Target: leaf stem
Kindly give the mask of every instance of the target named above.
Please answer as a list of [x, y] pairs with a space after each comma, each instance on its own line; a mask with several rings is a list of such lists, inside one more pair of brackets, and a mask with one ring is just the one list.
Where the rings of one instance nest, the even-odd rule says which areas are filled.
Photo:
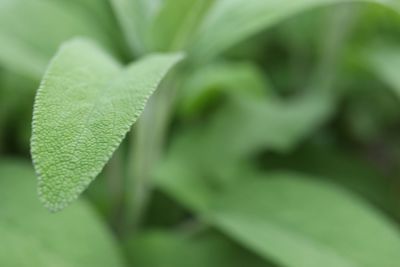
[[354, 24], [358, 15], [358, 8], [346, 6], [340, 6], [331, 11], [327, 21], [326, 33], [325, 38], [322, 38], [321, 47], [321, 53], [317, 68], [315, 75], [314, 84], [317, 90], [322, 90], [331, 91], [338, 73], [338, 67], [342, 52]]

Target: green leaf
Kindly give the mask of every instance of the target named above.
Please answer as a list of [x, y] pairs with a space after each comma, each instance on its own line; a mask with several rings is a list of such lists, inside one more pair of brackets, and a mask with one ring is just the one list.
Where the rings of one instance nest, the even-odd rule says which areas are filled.
[[[183, 205], [193, 210], [205, 222], [219, 229], [229, 236], [266, 259], [287, 267], [317, 267], [321, 266], [334, 267], [340, 266], [347, 267], [372, 267], [376, 266], [393, 267], [399, 262], [400, 235], [396, 227], [379, 212], [354, 195], [332, 184], [319, 181], [313, 178], [293, 173], [279, 173], [257, 174], [253, 171], [245, 172], [241, 171], [230, 186], [217, 190], [208, 177], [193, 173], [188, 182], [185, 177], [175, 176], [180, 179], [157, 180], [160, 188], [176, 199]], [[175, 175], [184, 175], [175, 171]]]
[[128, 242], [127, 249], [127, 254], [131, 260], [132, 266], [151, 267], [175, 267], [179, 266], [202, 267], [240, 267], [244, 266], [255, 267], [265, 267], [272, 266], [255, 255], [239, 246], [222, 235], [209, 232], [198, 236], [190, 237], [174, 232], [158, 231], [150, 231], [141, 234]]
[[[352, 0], [300, 0], [296, 1], [286, 0], [279, 1], [263, 0], [222, 0], [216, 2], [212, 9], [208, 13], [198, 31], [196, 41], [191, 50], [198, 60], [204, 60], [212, 58], [243, 40], [263, 30], [276, 24], [297, 13], [302, 12], [317, 7], [324, 6], [336, 3], [353, 2], [360, 2]], [[394, 8], [400, 11], [400, 4], [398, 0], [390, 0], [386, 1], [374, 0], [367, 0], [363, 2], [370, 2], [383, 4]]]
[[[165, 191], [170, 192], [187, 207], [197, 211], [204, 210], [212, 199], [213, 195], [217, 194], [233, 181], [237, 175], [249, 164], [252, 157], [263, 150], [281, 152], [288, 152], [292, 150], [309, 135], [321, 126], [332, 114], [334, 110], [335, 99], [332, 95], [314, 91], [314, 95], [306, 95], [287, 101], [281, 101], [281, 99], [261, 99], [249, 97], [244, 97], [244, 94], [236, 94], [227, 105], [222, 107], [208, 122], [181, 132], [172, 142], [170, 150], [166, 157], [155, 170], [155, 183]], [[188, 190], [188, 188], [196, 188], [196, 190]]]
[[[170, 154], [165, 163], [166, 168], [187, 173], [194, 168], [205, 175], [216, 174], [228, 179], [236, 170], [238, 163], [248, 160], [257, 153], [266, 150], [270, 151], [287, 152], [294, 148], [310, 134], [319, 128], [332, 114], [334, 110], [335, 98], [328, 94], [316, 93], [312, 95], [307, 95], [288, 101], [280, 101], [280, 99], [261, 99], [244, 97], [240, 95], [216, 112], [209, 122], [181, 132], [172, 143]], [[168, 176], [168, 171], [159, 171], [161, 177]]]
[[77, 9], [63, 1], [42, 0], [38, 1], [22, 0], [0, 0], [0, 62], [6, 68], [39, 80], [45, 69], [47, 62], [60, 44], [64, 41], [78, 35], [91, 37], [105, 44], [109, 47], [114, 47], [108, 36], [90, 15]]
[[350, 149], [341, 147], [338, 143], [321, 142], [320, 144], [308, 144], [288, 155], [273, 155], [266, 157], [263, 161], [263, 167], [274, 170], [288, 170], [309, 174], [331, 181], [344, 187], [360, 195], [381, 209], [389, 213], [394, 217], [399, 218], [400, 212], [400, 208], [398, 204], [399, 198], [397, 191], [392, 189], [397, 187], [397, 177], [392, 174], [387, 170], [383, 171], [378, 163], [372, 161], [364, 155], [365, 152], [359, 155]]
[[65, 267], [119, 267], [123, 266], [115, 241], [105, 227], [98, 219], [93, 210], [82, 200], [77, 202], [65, 212], [57, 214], [50, 214], [43, 209], [37, 199], [35, 189], [35, 175], [29, 163], [7, 160], [0, 161], [0, 208], [1, 212], [0, 221], [0, 262], [0, 266], [31, 267], [52, 267], [56, 266]]
[[229, 189], [222, 197], [215, 201], [209, 216], [210, 220], [223, 231], [263, 256], [284, 266], [303, 267], [323, 266], [330, 267], [352, 267], [356, 266], [369, 267], [381, 266], [386, 267], [395, 267], [400, 261], [400, 235], [397, 228], [380, 213], [356, 197], [337, 187], [294, 174], [286, 173], [274, 174], [270, 173], [253, 180], [246, 180]]
[[60, 210], [79, 196], [101, 170], [112, 154], [143, 110], [147, 101], [172, 66], [182, 59], [182, 54], [158, 55], [152, 55], [123, 68], [93, 43], [87, 40], [77, 39], [63, 45], [52, 61], [38, 91], [34, 108], [33, 129], [31, 148], [36, 170], [39, 176], [39, 194], [46, 207], [53, 211]]

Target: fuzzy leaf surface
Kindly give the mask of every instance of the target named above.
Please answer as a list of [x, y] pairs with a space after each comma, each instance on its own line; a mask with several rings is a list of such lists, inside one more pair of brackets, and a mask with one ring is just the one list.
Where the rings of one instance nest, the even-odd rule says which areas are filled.
[[100, 172], [126, 134], [142, 112], [147, 101], [172, 66], [182, 58], [181, 54], [157, 55], [151, 55], [124, 68], [101, 49], [90, 41], [82, 39], [75, 39], [63, 45], [52, 61], [42, 81], [41, 86], [38, 91], [35, 103], [31, 146], [32, 154], [36, 170], [39, 176], [39, 194], [46, 207], [53, 211], [60, 210], [79, 196], [90, 183]]

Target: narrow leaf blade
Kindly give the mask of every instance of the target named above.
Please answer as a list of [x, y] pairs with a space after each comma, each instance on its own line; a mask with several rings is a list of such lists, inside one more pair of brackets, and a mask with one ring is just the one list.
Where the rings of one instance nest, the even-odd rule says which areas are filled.
[[[276, 24], [293, 15], [314, 8], [333, 4], [344, 3], [360, 2], [356, 0], [300, 0], [296, 1], [286, 0], [279, 1], [263, 0], [221, 0], [216, 3], [205, 18], [203, 23], [199, 29], [196, 41], [191, 50], [198, 60], [203, 61], [214, 57], [221, 53], [225, 50], [261, 31]], [[393, 8], [400, 11], [400, 3], [396, 0], [389, 0], [385, 1], [375, 0], [363, 0], [362, 2], [369, 2], [382, 4]]]

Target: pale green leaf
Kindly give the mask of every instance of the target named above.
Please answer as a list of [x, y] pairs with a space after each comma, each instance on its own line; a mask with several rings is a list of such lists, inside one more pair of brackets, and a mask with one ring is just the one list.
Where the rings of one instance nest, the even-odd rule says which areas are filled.
[[318, 267], [322, 266], [331, 267], [395, 267], [400, 261], [400, 235], [398, 229], [380, 213], [356, 197], [333, 185], [322, 183], [300, 175], [286, 173], [263, 175], [257, 179], [243, 181], [230, 189], [221, 197], [215, 201], [209, 217], [211, 221], [223, 231], [263, 256], [285, 266], [302, 267]]
[[338, 3], [365, 2], [379, 3], [400, 10], [400, 2], [397, 0], [367, 0], [363, 1], [355, 0], [298, 0], [296, 1], [288, 0], [219, 0], [208, 13], [198, 31], [197, 40], [192, 48], [192, 53], [200, 60], [205, 60], [213, 57], [249, 37], [267, 28], [276, 24], [297, 13], [317, 7]]
[[116, 244], [111, 235], [87, 203], [82, 200], [77, 202], [65, 212], [57, 214], [51, 214], [42, 208], [36, 196], [34, 171], [29, 163], [7, 160], [0, 162], [0, 232], [1, 239], [0, 246], [0, 266], [15, 267], [108, 267], [119, 267], [123, 266]]
[[36, 98], [33, 121], [33, 133], [31, 145], [32, 155], [39, 178], [39, 194], [46, 207], [53, 211], [60, 210], [79, 196], [101, 170], [112, 154], [143, 110], [148, 99], [157, 87], [170, 68], [182, 58], [182, 54], [158, 55], [151, 55], [124, 68], [105, 53], [93, 43], [87, 40], [76, 39], [63, 45], [52, 61], [44, 77]]

